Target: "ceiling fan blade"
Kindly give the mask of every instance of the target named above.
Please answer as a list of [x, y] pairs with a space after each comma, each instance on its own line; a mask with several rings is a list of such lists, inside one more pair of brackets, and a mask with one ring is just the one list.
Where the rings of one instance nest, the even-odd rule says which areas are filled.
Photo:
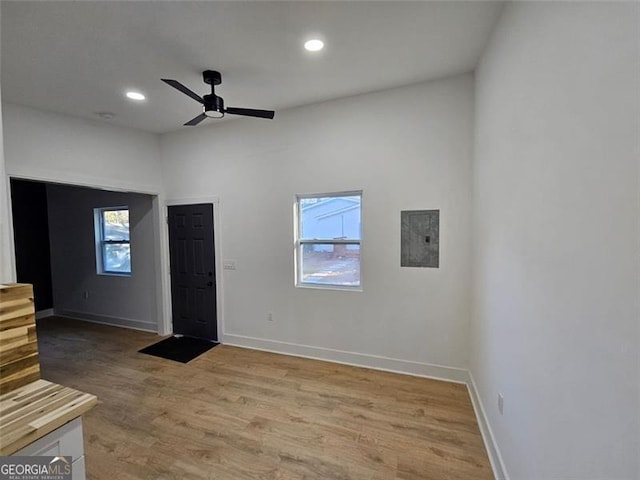
[[248, 109], [244, 108], [229, 107], [225, 109], [225, 113], [236, 115], [239, 115], [255, 117], [273, 119], [276, 112], [269, 110]]
[[170, 79], [161, 79], [162, 81], [176, 89], [192, 98], [202, 104], [205, 103], [201, 97], [191, 90], [177, 81]]
[[191, 120], [185, 123], [184, 126], [194, 126], [198, 124], [202, 121], [207, 118], [207, 114], [206, 116], [204, 113], [202, 113]]

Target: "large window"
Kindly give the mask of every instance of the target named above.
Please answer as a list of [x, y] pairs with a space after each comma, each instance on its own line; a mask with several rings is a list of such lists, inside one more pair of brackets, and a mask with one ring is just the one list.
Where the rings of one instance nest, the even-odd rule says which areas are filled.
[[361, 216], [362, 191], [328, 194], [300, 195], [296, 197], [296, 236], [295, 240], [296, 260], [296, 285], [302, 286], [350, 289], [360, 290], [361, 284], [361, 241], [362, 237]]
[[104, 274], [127, 275], [131, 275], [130, 231], [129, 228], [129, 211], [127, 207], [114, 207], [110, 208], [105, 208], [95, 209], [94, 213], [95, 217], [97, 269], [99, 273]]

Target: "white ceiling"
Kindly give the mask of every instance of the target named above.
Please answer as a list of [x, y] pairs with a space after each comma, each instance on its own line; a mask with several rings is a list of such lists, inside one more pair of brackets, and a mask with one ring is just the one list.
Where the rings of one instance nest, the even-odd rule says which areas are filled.
[[[200, 80], [203, 69], [221, 70], [224, 83], [215, 92], [224, 98], [226, 106], [271, 109], [277, 110], [472, 71], [487, 42], [501, 8], [501, 2], [427, 2], [301, 1], [297, 2], [245, 1], [216, 2], [166, 1], [122, 2], [104, 1], [68, 2], [46, 1], [2, 1], [1, 8], [2, 99], [7, 101], [96, 120], [96, 112], [113, 112], [116, 116], [108, 123], [160, 133], [179, 130], [184, 122], [202, 112], [199, 104], [161, 82], [160, 78], [176, 79], [201, 95], [210, 88]], [[325, 40], [326, 48], [318, 54], [311, 54], [302, 48], [303, 41], [317, 35]], [[122, 96], [126, 88], [136, 88], [147, 94], [147, 101], [136, 105]]]

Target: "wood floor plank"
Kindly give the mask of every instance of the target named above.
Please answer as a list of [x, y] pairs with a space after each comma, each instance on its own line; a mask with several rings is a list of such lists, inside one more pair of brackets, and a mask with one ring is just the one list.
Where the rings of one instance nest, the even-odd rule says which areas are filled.
[[87, 473], [90, 480], [132, 479], [179, 480], [199, 479], [234, 480], [253, 479], [294, 480], [309, 479], [378, 480], [389, 479], [480, 480], [493, 478], [467, 390], [464, 385], [220, 345], [186, 365], [138, 353], [139, 349], [159, 340], [155, 335], [51, 317], [37, 322], [42, 378], [97, 395], [100, 403], [84, 417]]

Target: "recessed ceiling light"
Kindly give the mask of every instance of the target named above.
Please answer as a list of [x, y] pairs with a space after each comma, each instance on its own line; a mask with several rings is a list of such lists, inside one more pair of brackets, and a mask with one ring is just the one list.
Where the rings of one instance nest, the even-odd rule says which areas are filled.
[[135, 91], [127, 91], [126, 93], [126, 97], [132, 100], [138, 101], [142, 101], [146, 99], [145, 95], [139, 92]]
[[312, 52], [316, 52], [322, 50], [324, 46], [324, 42], [322, 40], [316, 39], [312, 39], [305, 42], [304, 47], [307, 50]]

